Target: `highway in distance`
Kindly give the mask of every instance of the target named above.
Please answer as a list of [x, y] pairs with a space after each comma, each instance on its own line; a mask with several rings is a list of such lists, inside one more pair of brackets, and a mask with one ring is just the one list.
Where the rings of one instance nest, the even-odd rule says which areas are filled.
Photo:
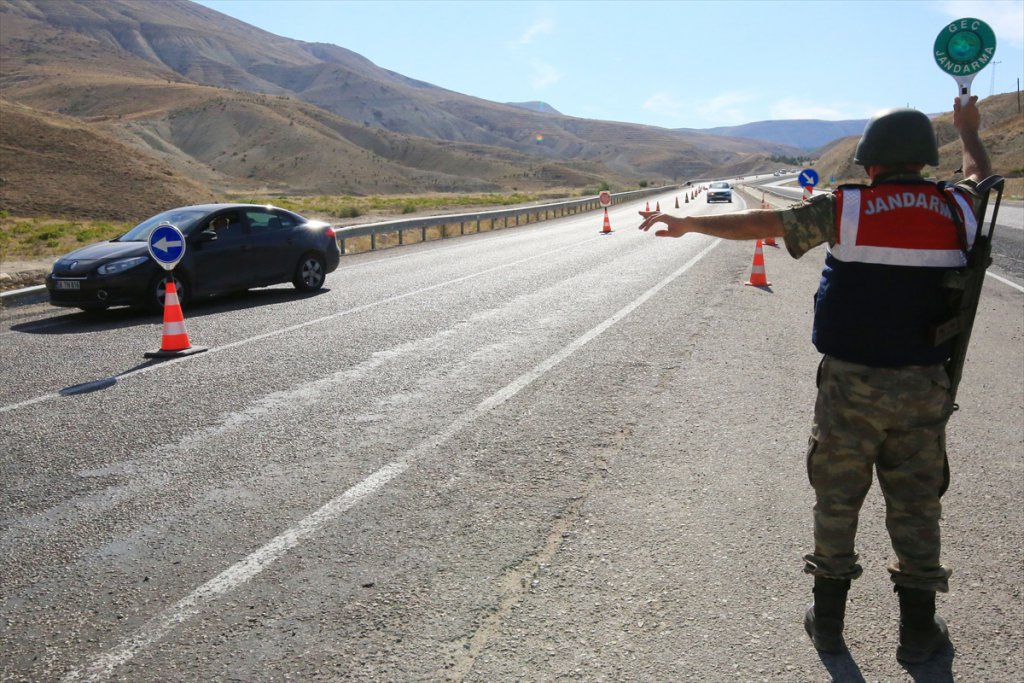
[[[142, 355], [161, 346], [161, 318], [118, 309], [93, 317], [40, 304], [0, 311], [0, 681], [614, 681], [1013, 680], [1024, 667], [1024, 426], [1024, 294], [1020, 274], [993, 268], [1006, 282], [987, 280], [948, 441], [953, 483], [944, 500], [943, 555], [954, 571], [950, 593], [939, 598], [956, 650], [911, 671], [894, 660], [898, 609], [884, 565], [891, 559], [881, 497], [875, 486], [862, 514], [858, 549], [866, 572], [852, 590], [847, 622], [848, 657], [819, 657], [804, 633], [801, 619], [812, 594], [800, 557], [810, 549], [812, 497], [805, 462], [818, 356], [810, 343], [811, 308], [824, 254], [822, 247], [795, 261], [781, 247], [762, 247], [769, 287], [747, 287], [755, 245], [694, 235], [668, 240], [636, 231], [644, 201], [610, 208], [611, 234], [601, 235], [603, 213], [595, 212], [502, 230], [345, 257], [323, 291], [307, 296], [283, 285], [197, 303], [184, 311], [191, 342], [210, 350], [181, 359], [151, 362]], [[716, 206], [669, 192], [648, 201], [672, 213], [722, 213], [744, 208], [743, 196]]]

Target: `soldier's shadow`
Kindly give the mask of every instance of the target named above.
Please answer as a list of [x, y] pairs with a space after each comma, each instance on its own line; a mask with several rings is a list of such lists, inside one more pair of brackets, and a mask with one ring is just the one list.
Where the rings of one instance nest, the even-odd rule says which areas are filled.
[[[927, 662], [920, 664], [905, 664], [901, 665], [915, 683], [953, 683], [952, 663], [955, 656], [955, 649], [949, 644], [945, 649]], [[852, 655], [848, 651], [840, 654], [829, 654], [818, 651], [819, 658], [831, 677], [832, 683], [867, 683]]]
[[952, 683], [954, 679], [952, 671], [952, 664], [955, 657], [955, 650], [952, 644], [948, 644], [945, 649], [934, 656], [926, 662], [921, 664], [902, 664], [903, 667], [911, 677], [915, 683]]
[[846, 652], [834, 654], [826, 653], [818, 651], [819, 658], [831, 677], [832, 683], [866, 683], [866, 682], [857, 664], [850, 653]]

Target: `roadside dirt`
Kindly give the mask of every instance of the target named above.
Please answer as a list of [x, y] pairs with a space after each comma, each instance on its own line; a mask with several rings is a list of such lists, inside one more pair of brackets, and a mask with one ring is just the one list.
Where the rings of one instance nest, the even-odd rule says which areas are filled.
[[55, 259], [51, 257], [46, 259], [30, 261], [0, 261], [0, 292], [18, 289], [43, 284], [45, 276], [50, 270]]

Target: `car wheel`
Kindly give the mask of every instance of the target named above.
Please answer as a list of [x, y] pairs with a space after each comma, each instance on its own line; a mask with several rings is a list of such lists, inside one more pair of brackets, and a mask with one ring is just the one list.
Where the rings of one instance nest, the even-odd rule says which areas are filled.
[[316, 291], [322, 287], [326, 278], [326, 270], [323, 258], [319, 255], [315, 253], [307, 253], [301, 257], [298, 263], [293, 280], [293, 284], [298, 290], [306, 292]]
[[[169, 276], [167, 273], [158, 273], [151, 281], [148, 289], [147, 304], [147, 308], [154, 312], [162, 312], [164, 308], [164, 303], [166, 288]], [[184, 306], [188, 299], [189, 290], [186, 282], [183, 276], [174, 274], [174, 283], [178, 299], [180, 305]]]

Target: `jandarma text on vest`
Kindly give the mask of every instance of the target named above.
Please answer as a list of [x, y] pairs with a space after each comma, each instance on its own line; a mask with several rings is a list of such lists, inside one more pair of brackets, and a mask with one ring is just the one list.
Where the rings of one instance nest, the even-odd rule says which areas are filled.
[[868, 199], [865, 206], [864, 215], [869, 216], [888, 211], [901, 208], [922, 208], [939, 214], [948, 219], [952, 220], [952, 216], [947, 203], [939, 196], [922, 192], [903, 192], [881, 197], [877, 197]]

